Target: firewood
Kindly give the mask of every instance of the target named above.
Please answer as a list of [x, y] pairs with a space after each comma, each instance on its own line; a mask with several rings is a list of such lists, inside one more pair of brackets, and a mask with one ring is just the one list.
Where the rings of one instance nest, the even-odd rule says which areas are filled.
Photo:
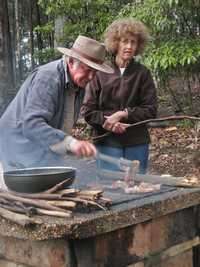
[[112, 200], [108, 198], [103, 197], [102, 196], [99, 200], [104, 203], [110, 205], [112, 202]]
[[56, 192], [58, 194], [63, 195], [61, 196], [66, 195], [73, 195], [78, 193], [81, 191], [78, 189], [71, 188], [69, 189], [63, 189]]
[[108, 210], [100, 204], [94, 201], [90, 200], [88, 200], [80, 198], [75, 197], [77, 198], [64, 197], [66, 198], [64, 199], [71, 200], [84, 204], [86, 206], [93, 205], [91, 206], [96, 206], [104, 210]]
[[13, 195], [25, 198], [32, 199], [36, 199], [51, 200], [58, 200], [62, 198], [62, 195], [61, 194], [53, 193], [51, 194], [50, 192], [49, 194], [45, 193], [25, 193], [11, 192], [12, 194]]
[[11, 194], [7, 192], [0, 192], [0, 197], [4, 198], [8, 200], [16, 202], [17, 201], [21, 202], [25, 204], [42, 208], [52, 210], [62, 211], [64, 210], [58, 207], [52, 206], [45, 201], [46, 200], [36, 199], [30, 199], [17, 196]]
[[29, 217], [23, 214], [19, 214], [8, 210], [4, 208], [0, 207], [0, 214], [2, 217], [14, 222], [22, 226], [25, 226], [35, 224], [41, 224], [42, 222], [38, 219], [29, 218]]
[[46, 193], [53, 193], [61, 189], [63, 189], [64, 186], [69, 183], [69, 181], [73, 178], [69, 178], [57, 184], [51, 188], [43, 192]]
[[76, 197], [79, 197], [81, 199], [83, 199], [87, 201], [94, 201], [98, 199], [96, 196], [82, 195], [81, 194]]
[[81, 195], [95, 196], [102, 196], [103, 192], [102, 190], [82, 190], [77, 194], [79, 195], [83, 196]]
[[76, 203], [73, 201], [67, 201], [63, 200], [53, 201], [51, 200], [46, 202], [49, 203], [51, 205], [64, 208], [74, 208], [76, 207]]
[[100, 204], [100, 203], [93, 201], [88, 200], [88, 204], [92, 205], [93, 206], [100, 207], [98, 208], [105, 210], [103, 211], [107, 211], [107, 208]]
[[72, 201], [79, 203], [81, 203], [87, 206], [88, 205], [88, 201], [84, 199], [78, 197], [74, 197], [70, 196], [72, 197], [68, 196], [67, 197], [65, 196], [61, 199], [65, 200]]
[[98, 199], [102, 196], [103, 192], [102, 190], [84, 190], [80, 191], [77, 195], [77, 197], [88, 200], [94, 201]]
[[68, 218], [72, 216], [72, 212], [68, 211], [62, 211], [46, 210], [47, 209], [36, 208], [36, 211], [38, 215], [43, 215], [54, 216]]
[[2, 204], [6, 204], [4, 205], [9, 204], [11, 203], [7, 200], [3, 198], [0, 198], [0, 203]]
[[[32, 193], [34, 194], [26, 193], [20, 193], [9, 191], [10, 192], [0, 190], [0, 208], [18, 214], [22, 214], [28, 217], [32, 216], [36, 214], [41, 215], [45, 215], [63, 217], [72, 217], [72, 210], [76, 208], [77, 204], [80, 208], [85, 206], [90, 207], [97, 207], [104, 210], [108, 210], [104, 206], [111, 203], [110, 199], [102, 198], [103, 190], [83, 190], [71, 188], [72, 189], [66, 189], [56, 190], [63, 187], [63, 182], [51, 188], [50, 193], [46, 191], [41, 193]], [[25, 224], [23, 221], [21, 224]]]
[[26, 212], [23, 208], [13, 205], [8, 204], [4, 204], [0, 203], [0, 207], [1, 207], [10, 211], [17, 212], [15, 213], [26, 214], [29, 218], [30, 215], [26, 213]]

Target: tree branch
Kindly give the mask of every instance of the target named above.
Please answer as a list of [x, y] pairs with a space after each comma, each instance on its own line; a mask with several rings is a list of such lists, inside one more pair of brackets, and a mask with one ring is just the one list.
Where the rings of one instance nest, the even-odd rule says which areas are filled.
[[[159, 122], [163, 121], [178, 120], [182, 120], [187, 119], [189, 120], [200, 121], [200, 118], [198, 117], [183, 115], [179, 115], [181, 116], [172, 116], [160, 118], [152, 119], [150, 119], [142, 121], [129, 125], [127, 128], [134, 127], [139, 125], [146, 124], [150, 122]], [[92, 138], [93, 143], [94, 142], [102, 138], [109, 136], [112, 132], [108, 132], [106, 133]]]

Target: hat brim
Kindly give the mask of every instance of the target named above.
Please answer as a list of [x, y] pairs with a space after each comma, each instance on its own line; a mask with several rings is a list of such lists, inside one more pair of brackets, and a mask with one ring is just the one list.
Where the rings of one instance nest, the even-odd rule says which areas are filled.
[[96, 69], [96, 70], [104, 72], [110, 74], [114, 73], [114, 71], [112, 67], [111, 67], [105, 63], [99, 64], [89, 60], [80, 55], [74, 51], [70, 49], [62, 47], [57, 47], [57, 50], [67, 56], [72, 57], [79, 60], [90, 67]]

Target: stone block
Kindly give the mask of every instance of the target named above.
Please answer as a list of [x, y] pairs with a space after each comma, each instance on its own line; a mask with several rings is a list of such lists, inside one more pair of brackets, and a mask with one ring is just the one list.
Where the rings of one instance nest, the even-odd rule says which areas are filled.
[[132, 237], [132, 241], [131, 243], [129, 242], [128, 252], [133, 255], [134, 254], [140, 257], [143, 257], [147, 255], [151, 252], [152, 234], [152, 223], [151, 221], [147, 221], [149, 222], [142, 223], [133, 228]]
[[69, 246], [68, 240], [57, 240], [39, 241], [21, 240], [13, 238], [1, 237], [1, 243], [5, 244], [0, 246], [6, 250], [2, 254], [1, 250], [1, 255], [3, 254], [3, 258], [12, 261], [16, 263], [27, 264], [30, 266], [37, 267], [41, 266], [44, 267], [72, 267], [71, 263], [72, 261]]
[[184, 242], [193, 238], [197, 235], [197, 230], [195, 224], [195, 216], [193, 208], [190, 208], [180, 211], [160, 217], [154, 219], [140, 224], [136, 225], [132, 233], [130, 233], [132, 237], [132, 241], [129, 245], [128, 250], [130, 254], [134, 254], [139, 257], [146, 257], [150, 254], [158, 253], [163, 250], [173, 246], [180, 243]]
[[139, 262], [141, 263], [137, 263], [126, 266], [128, 267], [145, 267], [144, 264], [145, 263]]
[[[192, 250], [188, 250], [190, 251], [184, 252], [182, 253], [165, 261], [161, 262], [161, 263], [158, 267], [193, 267], [193, 255]], [[153, 267], [157, 267], [158, 266], [151, 266]]]
[[0, 267], [29, 267], [31, 266], [20, 264], [18, 264], [10, 261], [4, 260], [0, 260]]

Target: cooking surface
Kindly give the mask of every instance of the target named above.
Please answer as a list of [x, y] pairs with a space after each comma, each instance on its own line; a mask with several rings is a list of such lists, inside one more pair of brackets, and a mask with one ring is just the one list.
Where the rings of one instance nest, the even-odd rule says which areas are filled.
[[[191, 189], [163, 186], [160, 191], [150, 193], [134, 194], [129, 195], [121, 192], [122, 191], [105, 190], [104, 196], [108, 196], [112, 198], [114, 204], [110, 208], [108, 211], [98, 210], [92, 210], [90, 213], [76, 212], [72, 218], [62, 218], [47, 216], [39, 216], [43, 224], [32, 227], [23, 227], [1, 217], [0, 218], [0, 234], [4, 236], [8, 236], [21, 239], [40, 240], [44, 240], [58, 238], [82, 239], [102, 234], [150, 220], [154, 218], [162, 216], [179, 211], [186, 208], [199, 205], [200, 193], [200, 189], [198, 188]], [[96, 175], [97, 171], [94, 161], [83, 159], [78, 159], [74, 157], [69, 157], [67, 165], [78, 168], [77, 171], [75, 182], [71, 187], [85, 187], [94, 185], [98, 185], [101, 183], [108, 183], [108, 181], [103, 181]]]
[[98, 171], [96, 165], [95, 160], [83, 158], [78, 158], [73, 156], [69, 156], [67, 162], [68, 160], [69, 167], [73, 167], [77, 168], [76, 173], [76, 177], [75, 181], [72, 186], [72, 187], [83, 188], [93, 188], [98, 187], [96, 188], [103, 186], [104, 193], [104, 197], [108, 197], [108, 198], [112, 199], [112, 201], [113, 205], [122, 203], [134, 200], [141, 198], [145, 198], [153, 195], [162, 194], [160, 193], [176, 190], [176, 188], [174, 187], [162, 185], [160, 189], [155, 191], [143, 193], [134, 193], [128, 194], [123, 192], [123, 189], [111, 189], [113, 182], [117, 180], [113, 176], [113, 179], [109, 178], [103, 178], [98, 176], [97, 171]]

